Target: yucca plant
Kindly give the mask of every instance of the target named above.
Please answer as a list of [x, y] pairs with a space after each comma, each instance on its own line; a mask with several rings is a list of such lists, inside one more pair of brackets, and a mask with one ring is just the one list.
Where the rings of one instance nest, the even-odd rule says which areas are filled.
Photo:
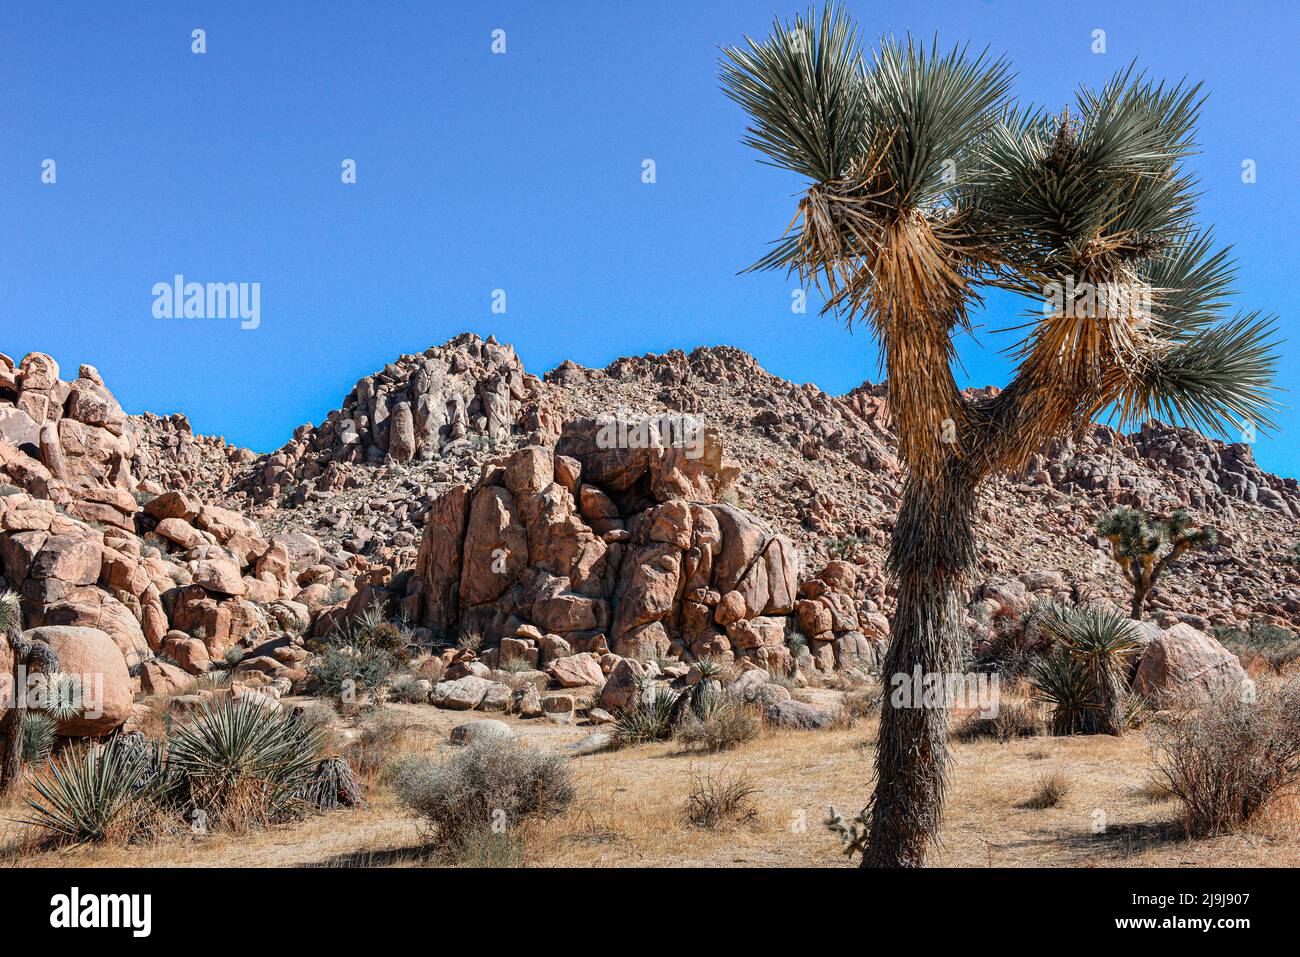
[[706, 657], [695, 660], [694, 665], [700, 675], [700, 681], [720, 680], [725, 673], [726, 667], [723, 663], [713, 658]]
[[1187, 511], [1177, 510], [1166, 520], [1151, 521], [1141, 510], [1121, 506], [1108, 512], [1099, 519], [1096, 526], [1097, 534], [1109, 541], [1113, 557], [1132, 586], [1133, 594], [1129, 616], [1134, 620], [1141, 620], [1147, 597], [1164, 572], [1188, 550], [1214, 546], [1218, 540], [1218, 531], [1208, 527], [1193, 528]]
[[175, 729], [169, 746], [170, 763], [185, 777], [193, 806], [217, 824], [236, 828], [263, 825], [288, 817], [302, 806], [303, 796], [311, 782], [319, 756], [321, 737], [319, 729], [310, 727], [291, 713], [269, 711], [250, 701], [224, 698], [207, 703], [190, 722]]
[[[1271, 427], [1272, 321], [1253, 313], [1219, 324], [1233, 272], [1229, 258], [1194, 221], [1195, 185], [1184, 170], [1202, 98], [1199, 87], [1156, 83], [1128, 68], [1099, 90], [1080, 89], [1071, 108], [1051, 112], [1008, 102], [1012, 78], [1006, 61], [889, 38], [865, 55], [850, 17], [828, 5], [823, 13], [775, 23], [770, 38], [727, 49], [721, 64], [721, 84], [750, 117], [747, 145], [807, 182], [790, 227], [752, 268], [786, 270], [822, 293], [825, 313], [869, 327], [880, 348], [904, 481], [887, 563], [897, 589], [885, 675], [950, 674], [959, 666], [965, 590], [975, 572], [976, 490], [990, 476], [1017, 472], [1052, 441], [1080, 430], [1106, 409], [1124, 425], [1158, 414], [1204, 429]], [[937, 832], [947, 780], [947, 708], [902, 708], [884, 700], [863, 866], [919, 866]], [[984, 287], [999, 287], [1040, 300], [1023, 327], [1014, 379], [997, 396], [963, 396], [953, 372], [954, 335], [971, 329], [969, 314]]]
[[116, 738], [106, 744], [67, 749], [31, 780], [36, 796], [27, 798], [26, 803], [33, 813], [27, 822], [51, 833], [59, 843], [75, 844], [104, 841], [111, 838], [130, 839], [135, 817], [143, 805], [155, 797], [158, 776], [149, 774], [149, 755], [141, 750], [123, 746]]
[[1070, 607], [1055, 605], [1043, 616], [1042, 627], [1083, 669], [1093, 686], [1102, 733], [1118, 735], [1124, 732], [1128, 693], [1126, 674], [1128, 660], [1138, 647], [1138, 635], [1132, 622], [1117, 611], [1106, 606], [1080, 606]]
[[303, 798], [308, 805], [317, 810], [331, 810], [359, 805], [362, 801], [360, 786], [350, 763], [340, 756], [331, 756], [317, 762], [303, 791]]
[[614, 742], [621, 748], [643, 743], [667, 740], [672, 735], [674, 708], [679, 696], [669, 688], [661, 686], [656, 688], [648, 695], [638, 694], [632, 703], [615, 713], [612, 732]]
[[1062, 736], [1099, 733], [1100, 727], [1100, 713], [1095, 685], [1081, 662], [1063, 648], [1057, 648], [1050, 654], [1040, 659], [1031, 670], [1030, 679], [1034, 699], [1052, 706], [1051, 727], [1052, 734]]
[[1125, 678], [1128, 660], [1138, 647], [1136, 631], [1131, 621], [1115, 610], [1104, 606], [1065, 606], [1053, 603], [1043, 603], [1040, 621], [1043, 631], [1054, 639], [1057, 645], [1055, 653], [1041, 661], [1033, 670], [1031, 678], [1038, 699], [1054, 705], [1053, 729], [1056, 734], [1099, 733], [1119, 735], [1126, 729], [1133, 702]]

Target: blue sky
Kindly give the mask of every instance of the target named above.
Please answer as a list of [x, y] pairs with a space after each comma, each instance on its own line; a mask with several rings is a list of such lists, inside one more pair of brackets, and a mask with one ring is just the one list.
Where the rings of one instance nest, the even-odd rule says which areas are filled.
[[[877, 375], [877, 354], [865, 332], [849, 333], [815, 313], [791, 314], [791, 280], [777, 274], [737, 275], [788, 224], [799, 183], [739, 145], [745, 119], [716, 85], [717, 49], [804, 5], [761, 2], [281, 3], [11, 3], [0, 9], [0, 352], [50, 351], [72, 375], [80, 362], [95, 363], [128, 411], [186, 412], [196, 428], [264, 452], [283, 443], [297, 424], [319, 421], [363, 374], [467, 330], [513, 343], [530, 371], [540, 374], [567, 358], [598, 367], [621, 355], [725, 343], [747, 349], [772, 373], [841, 393]], [[1281, 314], [1283, 334], [1293, 340], [1300, 311], [1294, 268], [1297, 209], [1297, 17], [1287, 3], [1059, 3], [909, 2], [849, 2], [868, 36], [909, 31], [1006, 53], [1016, 67], [1018, 96], [1059, 107], [1079, 83], [1098, 84], [1134, 57], [1155, 75], [1203, 79], [1210, 94], [1201, 125], [1204, 220], [1237, 249], [1241, 306]], [[179, 272], [189, 280], [260, 282], [262, 325], [154, 319], [151, 289]], [[963, 384], [1005, 383], [1007, 338], [986, 334], [1012, 320], [1017, 303], [992, 298], [979, 342], [962, 341]], [[1279, 435], [1259, 437], [1255, 455], [1268, 469], [1300, 474], [1300, 413], [1287, 408]], [[1295, 345], [1287, 343], [1279, 384], [1296, 389]], [[344, 159], [357, 161], [357, 184], [339, 182]], [[1241, 183], [1242, 159], [1256, 160], [1258, 182]], [[206, 30], [207, 53], [190, 52], [194, 28]], [[56, 160], [57, 183], [41, 183], [41, 163]], [[493, 289], [505, 289], [507, 313], [491, 312]], [[1106, 31], [1106, 53], [1091, 52], [1093, 30]], [[494, 29], [505, 30], [506, 54], [491, 51]], [[641, 182], [645, 158], [656, 162], [656, 183]]]

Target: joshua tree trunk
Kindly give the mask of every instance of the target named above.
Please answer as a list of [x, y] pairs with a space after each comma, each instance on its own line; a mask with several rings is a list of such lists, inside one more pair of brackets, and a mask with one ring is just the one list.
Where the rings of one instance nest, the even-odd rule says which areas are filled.
[[935, 708], [920, 701], [891, 702], [896, 681], [912, 683], [914, 674], [944, 676], [958, 668], [962, 645], [965, 587], [974, 563], [973, 523], [975, 507], [975, 481], [958, 469], [948, 469], [938, 483], [915, 477], [908, 478], [891, 544], [890, 565], [898, 584], [896, 608], [891, 625], [891, 642], [882, 671], [885, 688], [876, 760], [876, 789], [873, 797], [869, 841], [862, 858], [862, 867], [920, 867], [940, 824], [946, 782], [948, 713], [946, 699]]
[[23, 728], [25, 721], [25, 702], [21, 700], [21, 691], [19, 687], [19, 674], [21, 665], [16, 647], [13, 654], [14, 660], [11, 683], [13, 700], [3, 722], [4, 749], [3, 760], [0, 764], [0, 795], [7, 793], [11, 786], [19, 779], [22, 769], [22, 748]]
[[1147, 592], [1139, 587], [1135, 587], [1134, 593], [1131, 604], [1130, 618], [1135, 621], [1141, 621], [1142, 619]]
[[12, 691], [13, 699], [12, 706], [3, 720], [4, 742], [4, 752], [0, 764], [0, 794], [6, 793], [20, 778], [23, 765], [22, 742], [27, 707], [26, 686], [19, 683], [21, 670], [26, 665], [27, 676], [37, 673], [52, 675], [59, 670], [59, 657], [53, 648], [43, 642], [27, 640], [15, 629], [7, 636], [13, 656]]

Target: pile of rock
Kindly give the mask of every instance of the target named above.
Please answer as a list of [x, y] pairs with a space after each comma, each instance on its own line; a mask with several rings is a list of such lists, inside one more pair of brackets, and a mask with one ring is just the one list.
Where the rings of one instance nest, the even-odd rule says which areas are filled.
[[[722, 502], [737, 474], [713, 432], [705, 430], [691, 447], [660, 439], [692, 426], [682, 422], [623, 423], [588, 419], [567, 424], [556, 446], [528, 445], [485, 467], [478, 483], [452, 487], [432, 504], [403, 611], [439, 635], [475, 632], [492, 644], [518, 639], [527, 643], [518, 653], [544, 659], [584, 654], [646, 660], [669, 655], [730, 660], [744, 657], [785, 674], [794, 667], [786, 641], [799, 624], [792, 616], [799, 600], [798, 555], [792, 542], [741, 508]], [[814, 626], [812, 667], [872, 662], [878, 650], [865, 636], [847, 568], [838, 562], [825, 575], [806, 583], [802, 612]], [[871, 610], [865, 625], [879, 641], [886, 632], [883, 617]], [[609, 442], [641, 424], [646, 442]]]
[[47, 354], [30, 353], [16, 366], [11, 358], [0, 353], [0, 482], [58, 504], [74, 517], [130, 530], [136, 509], [135, 492], [139, 489], [156, 493], [165, 488], [185, 488], [201, 480], [214, 487], [230, 477], [232, 466], [252, 453], [227, 447], [222, 439], [194, 438], [183, 416], [134, 418], [126, 415], [93, 366], [82, 365], [74, 382], [61, 381], [58, 363]]
[[320, 426], [305, 425], [296, 430], [292, 441], [257, 463], [244, 487], [255, 502], [303, 503], [312, 492], [336, 491], [345, 485], [352, 466], [428, 462], [472, 445], [490, 446], [508, 439], [541, 384], [526, 373], [512, 348], [467, 334], [418, 355], [405, 355], [379, 372], [359, 380], [340, 408], [331, 412]]

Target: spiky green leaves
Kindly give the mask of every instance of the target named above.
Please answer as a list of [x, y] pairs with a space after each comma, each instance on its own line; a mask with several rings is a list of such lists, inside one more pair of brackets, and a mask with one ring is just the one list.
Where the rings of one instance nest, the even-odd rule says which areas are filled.
[[856, 29], [848, 15], [828, 4], [819, 19], [811, 11], [789, 23], [774, 21], [772, 36], [760, 43], [746, 37], [744, 47], [725, 48], [719, 71], [725, 93], [745, 109], [753, 123], [744, 142], [765, 155], [771, 164], [794, 171], [817, 183], [840, 179], [861, 152], [867, 109], [861, 90], [861, 56], [856, 40]]
[[1253, 312], [1175, 340], [1139, 372], [1118, 402], [1126, 420], [1131, 422], [1154, 418], [1183, 423], [1202, 431], [1224, 434], [1276, 427], [1271, 415], [1277, 405], [1272, 395], [1279, 390], [1272, 384], [1278, 361], [1275, 317]]
[[962, 201], [976, 213], [981, 227], [991, 232], [1006, 246], [1016, 266], [1037, 275], [1057, 273], [1085, 276], [1099, 259], [1117, 263], [1141, 259], [1165, 248], [1186, 226], [1192, 211], [1193, 182], [1180, 171], [1179, 162], [1194, 148], [1190, 138], [1201, 101], [1199, 86], [1176, 85], [1171, 88], [1150, 81], [1129, 67], [1098, 91], [1079, 89], [1075, 109], [1052, 115], [1028, 107], [1007, 111], [973, 152], [970, 188], [963, 191]]
[[13, 631], [21, 628], [21, 607], [18, 595], [12, 591], [6, 591], [0, 594], [0, 637], [6, 637]]
[[321, 747], [321, 734], [291, 713], [268, 711], [247, 699], [237, 701], [227, 698], [208, 703], [191, 722], [176, 729], [169, 750], [170, 764], [187, 779], [195, 806], [217, 821], [238, 816], [252, 815], [272, 821], [295, 809], [313, 775]]
[[882, 150], [882, 164], [890, 192], [881, 200], [892, 209], [902, 210], [936, 203], [966, 173], [968, 150], [992, 126], [996, 109], [1009, 91], [1012, 76], [1008, 63], [1004, 59], [990, 60], [985, 52], [973, 57], [965, 46], [941, 54], [936, 40], [928, 50], [908, 37], [904, 42], [883, 41], [864, 77], [863, 98], [868, 115], [869, 142]]
[[156, 784], [162, 784], [161, 776], [148, 776], [149, 757], [146, 752], [125, 746], [119, 738], [105, 744], [67, 750], [52, 760], [46, 769], [31, 780], [36, 797], [26, 799], [33, 814], [29, 822], [50, 832], [62, 843], [102, 842], [123, 830], [131, 815], [147, 800]]
[[1125, 728], [1126, 684], [1123, 677], [1126, 663], [1139, 645], [1133, 622], [1106, 606], [1067, 606], [1051, 604], [1044, 609], [1040, 627], [1057, 642], [1057, 650], [1038, 664], [1031, 675], [1036, 698], [1054, 705], [1053, 728], [1057, 734], [1096, 733], [1121, 734]]

